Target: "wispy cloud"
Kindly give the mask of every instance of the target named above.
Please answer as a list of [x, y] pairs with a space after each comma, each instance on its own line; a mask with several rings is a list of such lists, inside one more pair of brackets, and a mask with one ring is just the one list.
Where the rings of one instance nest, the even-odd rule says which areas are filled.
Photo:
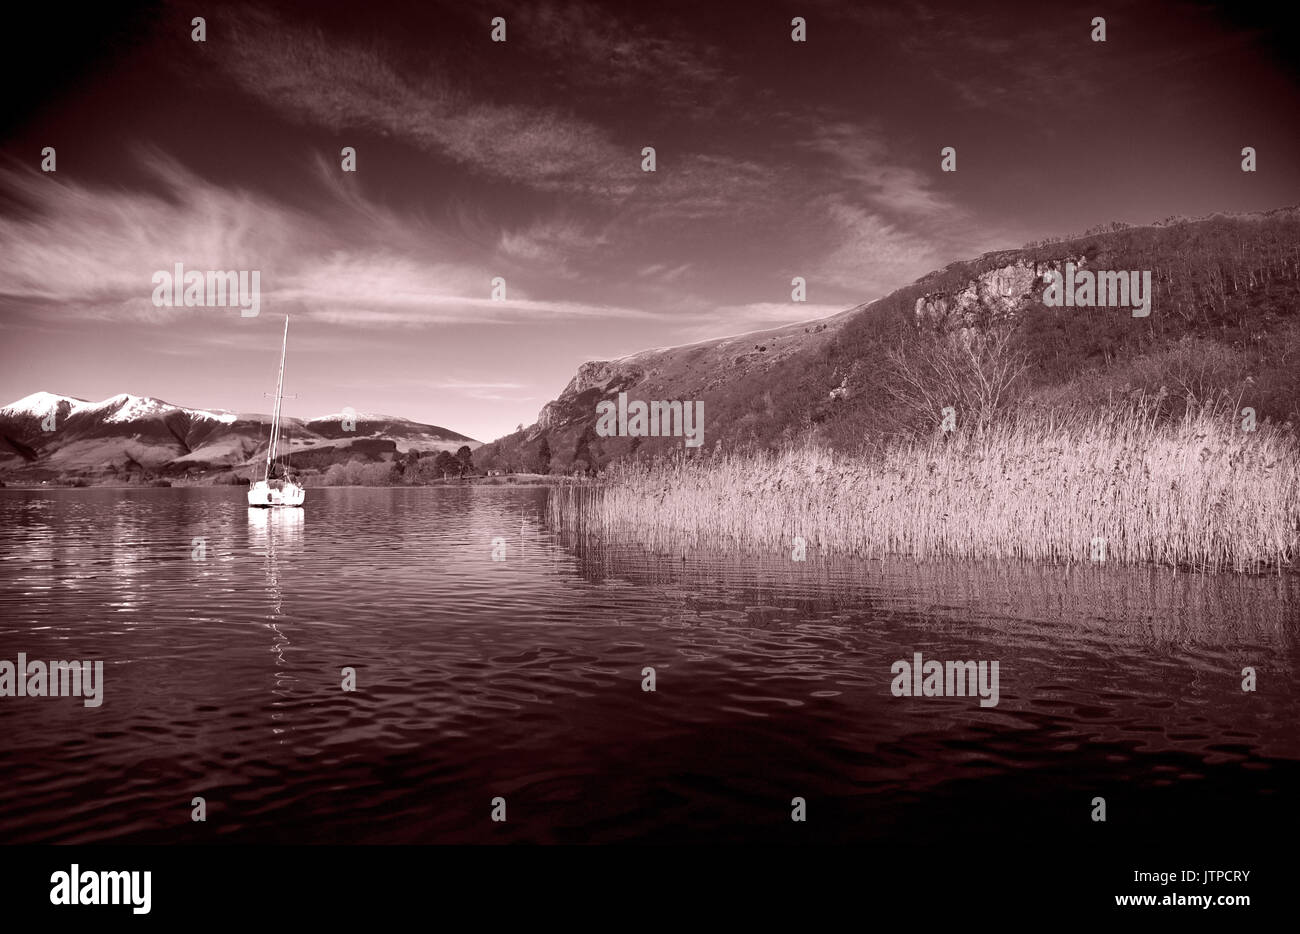
[[470, 398], [487, 401], [520, 402], [534, 400], [535, 395], [525, 394], [519, 391], [530, 388], [521, 383], [511, 382], [489, 382], [456, 379], [452, 378], [427, 383], [427, 388], [438, 391], [451, 392]]
[[409, 307], [405, 309], [397, 307], [400, 297], [382, 307], [369, 306], [364, 298], [350, 303], [328, 295], [305, 296], [301, 293], [289, 293], [289, 298], [303, 301], [303, 312], [308, 318], [333, 324], [359, 327], [378, 326], [424, 327], [441, 324], [510, 324], [559, 318], [596, 320], [623, 319], [655, 320], [661, 316], [656, 313], [631, 308], [566, 301], [498, 300], [451, 295], [408, 297]]
[[[448, 158], [475, 172], [545, 192], [576, 194], [615, 203], [635, 200], [640, 216], [701, 217], [733, 210], [770, 186], [771, 174], [755, 162], [715, 153], [665, 150], [659, 157], [666, 168], [654, 174], [641, 171], [643, 139], [618, 139], [602, 125], [551, 105], [492, 102], [431, 65], [422, 71], [399, 70], [382, 45], [332, 38], [318, 28], [287, 23], [266, 12], [247, 10], [233, 17], [232, 36], [219, 59], [230, 78], [243, 90], [289, 118], [336, 132], [363, 129], [393, 136], [431, 154]], [[624, 72], [671, 68], [657, 80], [685, 74], [706, 82], [714, 73], [669, 41], [614, 39], [614, 26], [605, 25], [606, 32], [579, 33], [586, 57], [598, 56], [608, 43]], [[535, 10], [525, 15], [539, 17], [541, 46], [550, 49], [570, 17], [587, 14], [555, 12]]]
[[930, 219], [941, 215], [951, 220], [953, 212], [959, 210], [950, 197], [935, 191], [931, 176], [893, 158], [879, 129], [845, 121], [825, 120], [810, 128], [806, 139], [795, 145], [824, 158], [829, 187], [836, 188], [877, 209], [889, 212], [900, 219]]
[[680, 279], [695, 266], [691, 261], [679, 264], [655, 263], [643, 267], [637, 270], [636, 275], [641, 278], [663, 283], [673, 283]]
[[227, 73], [242, 89], [291, 118], [337, 131], [364, 128], [394, 135], [419, 147], [488, 174], [544, 190], [580, 191], [607, 196], [626, 196], [633, 191], [638, 172], [635, 153], [615, 144], [599, 126], [551, 107], [529, 107], [480, 101], [432, 69], [419, 73], [398, 70], [379, 46], [330, 39], [318, 28], [287, 23], [266, 12], [246, 10], [236, 18], [221, 60]]
[[[507, 284], [507, 301], [493, 301], [491, 293], [496, 267], [488, 253], [476, 260], [441, 261], [427, 256], [447, 252], [445, 238], [421, 221], [403, 219], [353, 196], [319, 204], [335, 223], [264, 196], [208, 182], [160, 153], [149, 151], [140, 160], [158, 191], [97, 188], [26, 170], [0, 170], [0, 187], [28, 207], [24, 213], [0, 218], [0, 296], [12, 305], [41, 306], [43, 316], [155, 320], [181, 315], [230, 314], [228, 309], [156, 308], [152, 303], [153, 273], [180, 263], [190, 270], [245, 269], [261, 271], [262, 307], [347, 326], [416, 327], [453, 323], [495, 324], [555, 319], [653, 319], [657, 314], [634, 307], [534, 296], [524, 286]], [[384, 241], [407, 244], [403, 252], [381, 245]]]
[[335, 388], [371, 392], [379, 390], [401, 394], [415, 394], [424, 396], [431, 392], [438, 393], [451, 393], [464, 398], [482, 401], [518, 403], [532, 401], [539, 397], [523, 391], [535, 388], [522, 383], [507, 381], [483, 381], [448, 378], [433, 380], [417, 376], [402, 377], [389, 375], [381, 379], [341, 379], [334, 382]]
[[[721, 96], [722, 84], [728, 80], [720, 49], [692, 35], [624, 17], [598, 5], [580, 0], [562, 3], [530, 0], [506, 5], [518, 41], [529, 51], [534, 51], [564, 66], [565, 75], [595, 91], [638, 89], [651, 82], [679, 88], [707, 86], [715, 99]], [[676, 94], [668, 105], [681, 105], [686, 97]]]
[[153, 317], [167, 313], [151, 306], [151, 274], [181, 261], [195, 269], [266, 268], [277, 264], [296, 234], [306, 233], [317, 243], [321, 236], [293, 209], [265, 202], [245, 191], [211, 185], [165, 157], [149, 152], [140, 160], [162, 192], [93, 187], [24, 169], [0, 169], [0, 188], [26, 207], [22, 213], [0, 217], [0, 287], [7, 298], [25, 301], [62, 303], [60, 314], [85, 317], [118, 315]]
[[893, 223], [877, 213], [835, 197], [828, 197], [823, 207], [835, 227], [831, 239], [834, 245], [811, 274], [810, 282], [825, 282], [855, 291], [864, 298], [877, 297], [897, 285], [911, 280], [940, 265], [939, 256], [932, 241]]
[[541, 217], [528, 225], [501, 230], [497, 246], [499, 256], [521, 268], [541, 269], [555, 276], [567, 279], [576, 278], [586, 266], [598, 259], [610, 247], [610, 238], [598, 223], [584, 222], [572, 216]]

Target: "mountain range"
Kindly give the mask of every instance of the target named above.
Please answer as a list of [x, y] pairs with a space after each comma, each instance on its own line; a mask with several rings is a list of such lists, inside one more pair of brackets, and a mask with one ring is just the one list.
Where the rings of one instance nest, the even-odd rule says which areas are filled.
[[[229, 478], [247, 474], [266, 454], [271, 416], [182, 407], [146, 396], [120, 394], [98, 402], [39, 391], [0, 408], [0, 474], [17, 479], [35, 480], [71, 477], [133, 481], [182, 477]], [[341, 413], [309, 419], [282, 418], [282, 430], [293, 465], [301, 469], [320, 469], [357, 458], [366, 461], [387, 460], [410, 451], [429, 453], [479, 447], [478, 441], [448, 429], [387, 415], [356, 413], [354, 430], [344, 430], [344, 417]]]

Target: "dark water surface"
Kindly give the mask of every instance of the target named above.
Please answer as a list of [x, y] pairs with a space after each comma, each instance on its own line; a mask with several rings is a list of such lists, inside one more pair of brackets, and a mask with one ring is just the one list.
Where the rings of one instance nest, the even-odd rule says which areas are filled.
[[[1208, 831], [1288, 832], [1300, 768], [1300, 693], [1296, 683], [1300, 590], [1295, 577], [1204, 576], [1155, 570], [894, 561], [828, 562], [699, 554], [651, 555], [634, 547], [560, 541], [544, 524], [545, 488], [473, 488], [311, 489], [305, 511], [248, 511], [240, 488], [0, 491], [0, 658], [103, 659], [104, 705], [90, 710], [73, 698], [0, 697], [0, 840], [7, 842], [797, 842], [916, 842], [973, 849], [990, 835], [1034, 848], [1102, 832], [1089, 818], [1093, 796], [1107, 798], [1107, 831], [1128, 842]], [[894, 698], [890, 665], [919, 651], [927, 658], [1000, 661], [1000, 704], [981, 709], [976, 698]], [[792, 797], [807, 799], [808, 822], [790, 821]], [[190, 821], [192, 797], [208, 800], [207, 822]], [[493, 797], [507, 799], [507, 822], [490, 821]], [[1258, 671], [1259, 690], [1242, 692], [1242, 667]], [[356, 668], [358, 691], [341, 690], [342, 667]], [[657, 692], [641, 690], [643, 667], [656, 668]], [[192, 560], [194, 538], [206, 538], [207, 560]], [[495, 537], [505, 539], [505, 560], [491, 559]]]

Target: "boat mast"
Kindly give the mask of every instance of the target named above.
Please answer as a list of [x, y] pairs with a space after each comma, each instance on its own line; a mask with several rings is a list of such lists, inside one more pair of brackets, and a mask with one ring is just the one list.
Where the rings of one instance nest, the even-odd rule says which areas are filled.
[[286, 314], [282, 354], [279, 370], [270, 441], [265, 476], [265, 481], [269, 483], [272, 467], [278, 443], [285, 357], [287, 350], [287, 335], [289, 319]]

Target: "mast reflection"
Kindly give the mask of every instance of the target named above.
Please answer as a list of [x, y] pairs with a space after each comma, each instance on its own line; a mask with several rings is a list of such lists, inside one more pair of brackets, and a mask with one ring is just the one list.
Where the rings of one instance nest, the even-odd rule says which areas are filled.
[[[280, 580], [280, 559], [300, 549], [303, 535], [305, 512], [300, 509], [270, 509], [248, 508], [250, 554], [263, 553], [266, 587], [271, 603], [271, 612], [265, 625], [273, 634], [272, 644], [269, 651], [275, 656], [275, 664], [273, 694], [286, 699], [292, 696], [292, 685], [297, 680], [290, 670], [285, 651], [291, 643], [286, 633], [288, 618], [284, 611], [284, 593]], [[272, 721], [283, 721], [284, 713], [273, 708]], [[287, 725], [274, 725], [272, 731], [278, 734], [286, 731]], [[278, 708], [288, 701], [274, 700], [271, 707]]]

